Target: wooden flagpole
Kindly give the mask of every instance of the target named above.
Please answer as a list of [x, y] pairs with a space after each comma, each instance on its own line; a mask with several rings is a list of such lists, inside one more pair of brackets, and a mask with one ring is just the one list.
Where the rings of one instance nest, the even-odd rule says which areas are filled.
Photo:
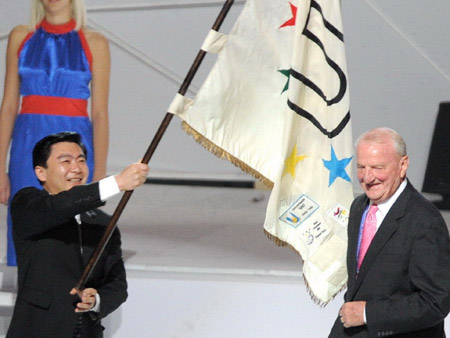
[[[111, 218], [103, 236], [83, 272], [75, 287], [77, 291], [83, 290], [86, 282], [90, 276], [106, 246], [115, 228], [119, 218], [130, 198], [133, 192], [134, 191], [125, 191]], [[148, 164], [152, 156], [169, 125], [173, 117], [172, 113], [167, 112], [144, 156], [141, 162]], [[206, 54], [207, 53], [200, 49], [191, 67], [178, 91], [178, 94], [185, 95], [190, 85]], [[212, 27], [213, 30], [218, 31], [229, 11], [234, 1], [235, 0], [226, 0], [222, 9]]]

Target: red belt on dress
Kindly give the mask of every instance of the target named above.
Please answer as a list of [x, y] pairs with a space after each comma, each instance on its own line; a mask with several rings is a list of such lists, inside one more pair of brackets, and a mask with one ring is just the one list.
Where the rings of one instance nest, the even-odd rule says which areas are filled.
[[20, 114], [34, 114], [59, 115], [66, 116], [89, 117], [87, 109], [87, 100], [61, 97], [32, 95], [27, 95], [22, 98], [22, 105]]

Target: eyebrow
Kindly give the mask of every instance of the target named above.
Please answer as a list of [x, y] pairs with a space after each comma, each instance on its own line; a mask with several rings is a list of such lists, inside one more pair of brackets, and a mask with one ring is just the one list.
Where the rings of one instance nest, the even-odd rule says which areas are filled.
[[[59, 161], [59, 159], [68, 158], [74, 158], [74, 156], [71, 156], [73, 155], [66, 153], [62, 153], [64, 154], [60, 154], [57, 158]], [[85, 159], [87, 157], [82, 153], [75, 157], [76, 159], [83, 158]]]

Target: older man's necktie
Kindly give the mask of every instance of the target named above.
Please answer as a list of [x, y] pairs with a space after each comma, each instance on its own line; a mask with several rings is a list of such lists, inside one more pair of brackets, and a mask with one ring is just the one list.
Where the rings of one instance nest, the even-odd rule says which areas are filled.
[[358, 258], [358, 271], [360, 267], [366, 253], [375, 234], [377, 225], [376, 214], [378, 207], [376, 204], [372, 204], [369, 209], [364, 223], [363, 230]]

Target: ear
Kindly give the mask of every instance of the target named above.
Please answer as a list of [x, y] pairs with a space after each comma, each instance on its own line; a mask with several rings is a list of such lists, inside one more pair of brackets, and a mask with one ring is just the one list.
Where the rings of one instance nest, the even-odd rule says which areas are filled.
[[406, 176], [407, 169], [409, 165], [409, 160], [408, 156], [405, 156], [401, 158], [401, 163], [400, 161], [401, 169], [401, 177], [403, 180]]
[[45, 168], [41, 166], [36, 166], [35, 169], [35, 173], [39, 181], [44, 182], [46, 182], [47, 178], [47, 172], [46, 168]]

